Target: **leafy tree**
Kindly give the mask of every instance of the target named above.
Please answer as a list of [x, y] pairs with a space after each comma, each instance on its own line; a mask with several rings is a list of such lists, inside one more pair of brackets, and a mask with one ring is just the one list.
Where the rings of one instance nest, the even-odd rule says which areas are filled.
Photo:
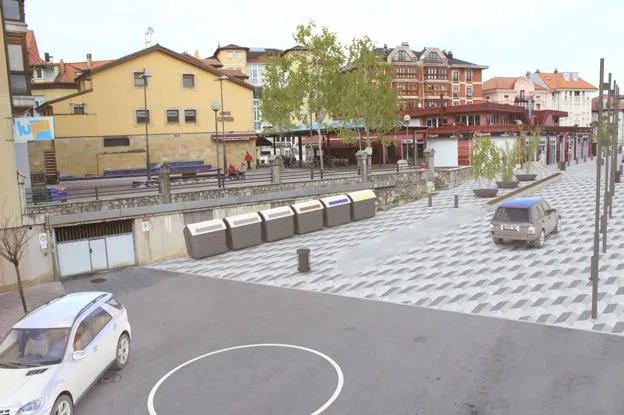
[[302, 105], [303, 97], [302, 91], [293, 82], [293, 78], [291, 75], [293, 62], [289, 57], [278, 55], [270, 55], [268, 60], [263, 77], [263, 85], [261, 91], [261, 112], [264, 121], [271, 124], [271, 129], [273, 134], [277, 134], [282, 138], [285, 132], [294, 127], [294, 122]]
[[505, 149], [500, 152], [500, 161], [501, 169], [502, 181], [507, 182], [512, 182], [514, 175], [514, 170], [518, 157], [518, 147], [516, 142], [510, 145], [508, 141], [505, 144]]
[[392, 65], [387, 64], [379, 54], [375, 53], [374, 44], [369, 37], [365, 36], [361, 38], [355, 38], [348, 48], [348, 62], [344, 75], [340, 79], [340, 87], [339, 104], [336, 115], [345, 122], [358, 127], [352, 130], [359, 139], [361, 144], [361, 131], [365, 133], [366, 146], [370, 146], [372, 135], [384, 146], [384, 157], [386, 146], [390, 143], [385, 138], [386, 133], [395, 129], [397, 125], [398, 92], [392, 88], [393, 69]]
[[293, 70], [290, 74], [294, 87], [302, 93], [304, 106], [299, 119], [314, 118], [317, 124], [317, 130], [321, 163], [323, 169], [322, 134], [322, 125], [327, 118], [332, 116], [338, 106], [340, 91], [338, 84], [342, 75], [341, 68], [344, 63], [344, 52], [338, 41], [335, 33], [324, 27], [318, 33], [314, 21], [304, 25], [298, 26], [294, 37], [295, 42], [303, 48], [304, 53], [293, 53]]
[[527, 153], [524, 159], [524, 168], [525, 173], [530, 174], [536, 153], [538, 148], [541, 131], [540, 127], [536, 126], [528, 138], [528, 145], [524, 148], [527, 148]]
[[2, 257], [14, 265], [17, 278], [18, 290], [23, 307], [24, 313], [28, 312], [26, 301], [24, 295], [22, 280], [19, 266], [24, 254], [28, 242], [32, 236], [27, 227], [23, 226], [20, 220], [6, 211], [6, 200], [0, 211], [0, 257]]
[[486, 180], [490, 182], [494, 180], [501, 168], [501, 156], [493, 140], [489, 137], [475, 137], [473, 140], [473, 147], [471, 153], [472, 175], [474, 179], [479, 181]]

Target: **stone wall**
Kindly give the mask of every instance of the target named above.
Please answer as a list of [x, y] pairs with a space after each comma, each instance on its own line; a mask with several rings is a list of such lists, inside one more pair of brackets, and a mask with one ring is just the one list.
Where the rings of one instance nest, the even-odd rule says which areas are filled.
[[441, 190], [448, 189], [455, 187], [471, 179], [472, 172], [472, 168], [469, 166], [462, 166], [464, 167], [448, 168], [435, 168], [435, 186], [437, 190]]

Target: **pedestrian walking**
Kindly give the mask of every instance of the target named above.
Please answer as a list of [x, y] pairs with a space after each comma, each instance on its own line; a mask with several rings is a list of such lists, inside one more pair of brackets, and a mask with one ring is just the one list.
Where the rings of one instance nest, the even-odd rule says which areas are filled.
[[247, 169], [250, 170], [251, 170], [251, 164], [253, 160], [253, 158], [251, 154], [247, 151], [245, 156], [244, 159], [244, 160], [247, 164]]

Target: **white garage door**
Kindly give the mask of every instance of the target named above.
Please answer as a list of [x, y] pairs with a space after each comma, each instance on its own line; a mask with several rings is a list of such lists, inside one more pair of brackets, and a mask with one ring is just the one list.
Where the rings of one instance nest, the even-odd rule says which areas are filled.
[[57, 254], [60, 278], [127, 266], [135, 265], [135, 253], [134, 240], [132, 232], [132, 221], [118, 221], [59, 228], [55, 230], [57, 245]]

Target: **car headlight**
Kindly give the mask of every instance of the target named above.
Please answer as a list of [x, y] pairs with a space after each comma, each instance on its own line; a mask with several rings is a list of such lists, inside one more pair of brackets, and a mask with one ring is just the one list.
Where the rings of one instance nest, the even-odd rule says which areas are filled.
[[533, 226], [529, 226], [528, 229], [528, 234], [533, 235], [535, 235], [536, 231], [535, 227]]
[[38, 399], [30, 402], [22, 406], [18, 411], [16, 415], [27, 415], [38, 414], [43, 408], [45, 403], [44, 399]]

